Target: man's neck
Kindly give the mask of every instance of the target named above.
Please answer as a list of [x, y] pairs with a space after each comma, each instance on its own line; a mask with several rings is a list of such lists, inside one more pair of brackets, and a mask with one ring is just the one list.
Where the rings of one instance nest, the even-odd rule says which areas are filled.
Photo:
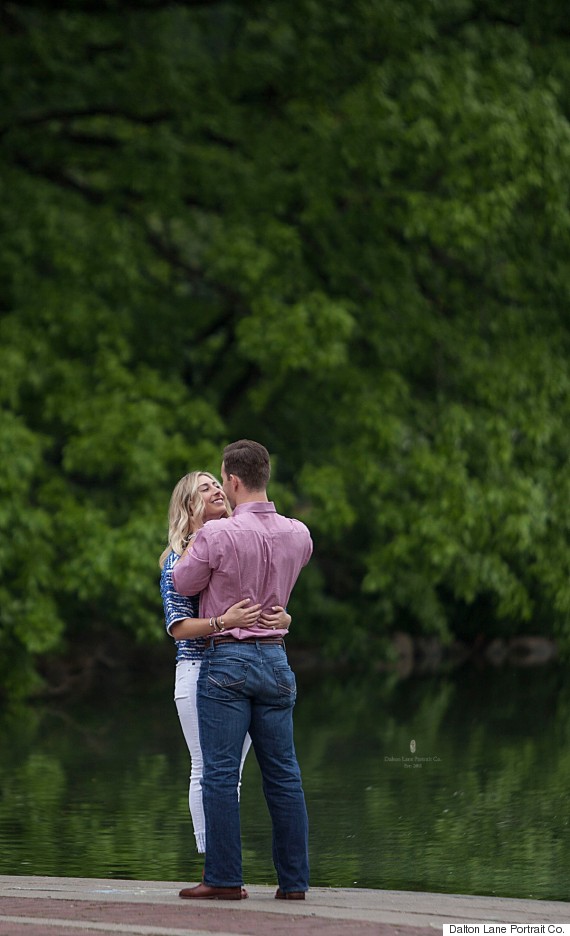
[[265, 490], [257, 491], [245, 491], [245, 490], [236, 495], [235, 502], [236, 507], [246, 503], [268, 502], [267, 492]]

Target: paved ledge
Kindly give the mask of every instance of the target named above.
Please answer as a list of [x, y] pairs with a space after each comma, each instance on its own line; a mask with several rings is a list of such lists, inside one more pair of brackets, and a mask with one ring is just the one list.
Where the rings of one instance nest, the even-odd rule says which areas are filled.
[[178, 899], [178, 890], [192, 882], [133, 881], [47, 877], [0, 876], [0, 936], [86, 936], [97, 933], [126, 934], [130, 936], [238, 936], [325, 936], [430, 936], [445, 923], [497, 922], [520, 923], [570, 923], [570, 904], [563, 902], [360, 889], [312, 888], [305, 902], [274, 901], [275, 887], [248, 885], [249, 900], [237, 902], [210, 901], [195, 903]]

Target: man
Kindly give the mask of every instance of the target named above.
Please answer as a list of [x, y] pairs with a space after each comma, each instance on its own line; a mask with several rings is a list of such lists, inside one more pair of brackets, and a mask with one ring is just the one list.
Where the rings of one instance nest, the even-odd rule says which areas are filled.
[[238, 599], [249, 598], [270, 613], [276, 605], [286, 606], [300, 571], [312, 554], [312, 540], [305, 524], [279, 515], [265, 493], [270, 475], [270, 457], [265, 447], [251, 440], [241, 440], [225, 447], [221, 471], [223, 488], [235, 512], [230, 519], [206, 524], [198, 533], [191, 551], [176, 564], [173, 573], [175, 589], [183, 595], [201, 593], [200, 616], [211, 619], [214, 633], [204, 657], [198, 682], [199, 729], [204, 762], [202, 787], [206, 826], [206, 860], [202, 884], [179, 891], [185, 899], [242, 899], [242, 863], [239, 806], [237, 792], [241, 753], [245, 736], [249, 730], [263, 779], [263, 788], [273, 824], [273, 859], [279, 882], [276, 899], [304, 899], [308, 886], [308, 822], [301, 778], [293, 741], [293, 708], [296, 696], [295, 676], [289, 667], [284, 647], [285, 630], [268, 630], [260, 624], [246, 629], [225, 630], [222, 612]]

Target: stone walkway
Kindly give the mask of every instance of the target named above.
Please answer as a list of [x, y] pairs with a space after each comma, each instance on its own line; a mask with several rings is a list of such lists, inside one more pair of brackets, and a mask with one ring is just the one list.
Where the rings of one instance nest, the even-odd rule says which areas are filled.
[[248, 885], [249, 899], [239, 902], [212, 901], [197, 904], [177, 898], [177, 890], [191, 882], [130, 881], [44, 877], [0, 876], [0, 936], [86, 936], [98, 934], [125, 934], [131, 936], [300, 936], [427, 936], [447, 923], [499, 922], [532, 924], [549, 923], [570, 923], [570, 904], [562, 902], [358, 889], [312, 888], [305, 902], [275, 901], [275, 888]]

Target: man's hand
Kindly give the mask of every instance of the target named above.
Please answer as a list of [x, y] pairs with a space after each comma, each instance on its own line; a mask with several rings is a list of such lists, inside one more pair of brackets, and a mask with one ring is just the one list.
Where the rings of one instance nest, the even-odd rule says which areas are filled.
[[288, 630], [291, 624], [292, 619], [282, 606], [274, 606], [271, 611], [274, 613], [266, 612], [260, 615], [258, 622], [258, 626], [270, 629]]

